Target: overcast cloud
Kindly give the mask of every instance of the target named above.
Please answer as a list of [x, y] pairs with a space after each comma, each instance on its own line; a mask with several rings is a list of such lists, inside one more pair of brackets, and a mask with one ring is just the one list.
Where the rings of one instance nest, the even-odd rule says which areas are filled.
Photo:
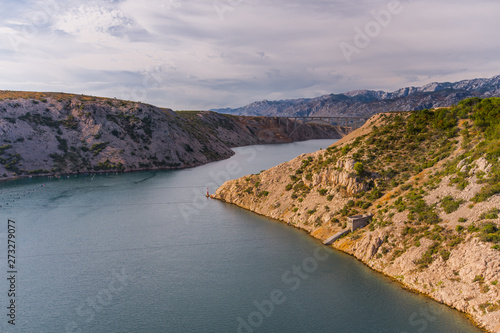
[[[60, 91], [136, 100], [176, 109], [200, 109], [241, 106], [257, 100], [310, 97], [359, 89], [392, 90], [407, 86], [417, 86], [436, 81], [456, 81], [478, 77], [490, 77], [500, 74], [500, 45], [498, 41], [500, 2], [491, 0], [394, 1], [300, 0], [95, 0], [87, 1], [25, 0], [5, 0], [0, 3], [0, 90]], [[386, 13], [376, 21], [372, 13]]]

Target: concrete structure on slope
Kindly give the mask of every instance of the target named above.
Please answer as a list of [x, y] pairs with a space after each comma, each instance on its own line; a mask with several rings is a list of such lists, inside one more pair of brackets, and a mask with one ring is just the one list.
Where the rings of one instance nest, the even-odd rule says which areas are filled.
[[365, 227], [371, 220], [373, 215], [371, 214], [366, 214], [362, 215], [356, 215], [348, 217], [347, 222], [347, 228], [352, 232], [353, 232], [357, 229]]

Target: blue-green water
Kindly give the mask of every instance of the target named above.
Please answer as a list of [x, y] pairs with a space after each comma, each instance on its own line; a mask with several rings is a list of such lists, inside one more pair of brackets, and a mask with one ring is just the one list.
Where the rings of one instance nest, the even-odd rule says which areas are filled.
[[[299, 230], [221, 202], [204, 198], [207, 186], [212, 193], [225, 180], [260, 171], [304, 153], [327, 147], [332, 141], [319, 140], [292, 144], [236, 148], [237, 154], [230, 159], [187, 170], [71, 177], [67, 178], [22, 180], [0, 183], [0, 228], [1, 264], [0, 303], [1, 313], [0, 332], [289, 332], [481, 332], [459, 313], [425, 298], [406, 291], [348, 256], [325, 247]], [[16, 326], [8, 325], [7, 218], [16, 221]]]

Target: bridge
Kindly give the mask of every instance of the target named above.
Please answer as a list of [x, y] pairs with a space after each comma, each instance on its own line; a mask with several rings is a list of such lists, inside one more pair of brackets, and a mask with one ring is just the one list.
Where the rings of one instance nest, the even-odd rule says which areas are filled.
[[293, 126], [293, 133], [301, 124], [311, 123], [329, 125], [341, 127], [343, 128], [345, 132], [349, 133], [362, 126], [370, 117], [361, 117], [339, 116], [291, 116], [289, 117], [272, 117], [278, 119], [279, 123], [286, 125], [287, 130]]

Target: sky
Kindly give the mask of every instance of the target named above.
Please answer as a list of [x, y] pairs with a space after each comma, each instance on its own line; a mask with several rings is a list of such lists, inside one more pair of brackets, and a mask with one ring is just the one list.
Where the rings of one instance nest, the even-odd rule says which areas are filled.
[[85, 1], [63, 0], [1, 0], [0, 5], [0, 90], [52, 91], [84, 94], [145, 102], [178, 110], [202, 110], [224, 107], [239, 107], [255, 101], [309, 97], [366, 89], [392, 91], [409, 86], [419, 86], [433, 82], [452, 82], [480, 77], [489, 78], [500, 74], [500, 45], [498, 41], [500, 1], [494, 0], [400, 0], [288, 0], [93, 0]]

